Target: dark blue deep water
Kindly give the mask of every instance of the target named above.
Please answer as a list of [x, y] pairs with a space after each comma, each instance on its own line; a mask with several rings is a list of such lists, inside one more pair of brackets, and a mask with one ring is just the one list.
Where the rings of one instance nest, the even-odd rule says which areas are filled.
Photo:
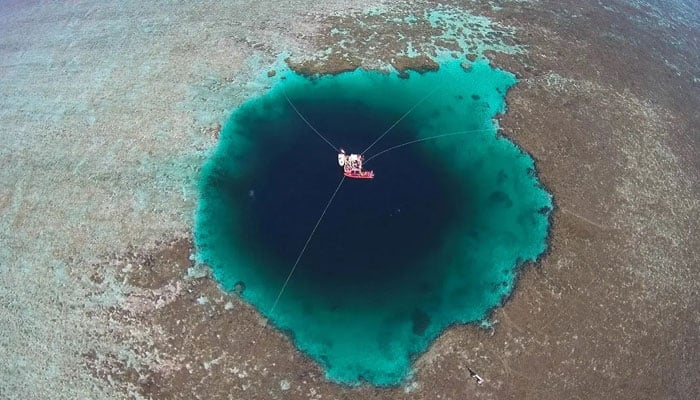
[[[308, 79], [291, 72], [263, 96], [249, 100], [231, 115], [213, 156], [203, 168], [195, 236], [200, 261], [210, 265], [223, 288], [236, 291], [292, 338], [297, 346], [323, 366], [331, 380], [352, 384], [364, 381], [377, 385], [396, 385], [409, 374], [411, 357], [424, 351], [433, 339], [450, 324], [480, 321], [512, 292], [518, 266], [536, 260], [545, 250], [552, 199], [536, 180], [533, 160], [510, 141], [497, 135], [492, 119], [505, 108], [504, 95], [515, 82], [513, 75], [478, 62], [466, 70], [454, 62], [442, 65], [438, 71], [402, 79], [398, 75], [364, 71]], [[411, 109], [415, 108], [366, 153], [367, 158], [395, 145], [439, 135], [459, 133], [400, 147], [371, 159], [365, 167], [375, 170], [375, 180], [344, 180], [308, 246], [277, 306], [271, 310], [279, 291], [326, 204], [343, 177], [334, 151], [296, 114], [287, 97], [305, 118], [334, 145], [359, 153]]]

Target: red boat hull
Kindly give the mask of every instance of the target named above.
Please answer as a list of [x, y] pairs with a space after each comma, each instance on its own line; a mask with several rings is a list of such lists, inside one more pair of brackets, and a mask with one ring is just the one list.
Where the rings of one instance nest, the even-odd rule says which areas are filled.
[[373, 171], [362, 171], [358, 173], [357, 172], [353, 172], [347, 171], [349, 172], [344, 172], [344, 176], [349, 178], [358, 179], [373, 179], [374, 175]]

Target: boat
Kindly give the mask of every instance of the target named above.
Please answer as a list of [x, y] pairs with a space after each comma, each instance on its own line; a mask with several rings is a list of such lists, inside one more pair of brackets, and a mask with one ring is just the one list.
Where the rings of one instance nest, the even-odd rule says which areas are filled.
[[343, 168], [344, 176], [349, 178], [358, 179], [374, 179], [374, 172], [371, 170], [364, 170], [362, 169], [364, 158], [363, 154], [346, 154], [345, 150], [341, 148], [338, 155], [338, 164]]
[[349, 177], [347, 178], [362, 179], [373, 179], [374, 175], [373, 171], [360, 171], [359, 173], [355, 172], [344, 172], [344, 176]]

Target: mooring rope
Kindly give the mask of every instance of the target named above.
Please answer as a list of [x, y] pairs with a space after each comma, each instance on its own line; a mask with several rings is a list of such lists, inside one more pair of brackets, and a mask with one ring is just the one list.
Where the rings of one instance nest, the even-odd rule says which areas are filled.
[[345, 176], [343, 176], [340, 181], [332, 195], [328, 201], [323, 211], [317, 221], [312, 231], [308, 237], [294, 264], [291, 269], [274, 302], [269, 311], [268, 315], [271, 316], [278, 303], [288, 284], [309, 244], [317, 229], [339, 190], [345, 180]]
[[464, 135], [472, 133], [483, 132], [487, 132], [493, 129], [481, 129], [479, 130], [475, 130], [459, 131], [437, 135], [425, 138], [417, 139], [397, 145], [390, 147], [375, 154], [364, 161], [365, 164], [377, 157], [381, 155], [391, 151], [406, 146], [417, 143], [449, 136]]
[[421, 99], [412, 107], [397, 120], [381, 135], [364, 150], [359, 154], [364, 154], [383, 138], [397, 125], [425, 100], [438, 90], [441, 86], [436, 86], [434, 89]]
[[339, 149], [334, 145], [323, 135], [306, 119], [293, 103], [284, 91], [283, 93], [286, 99], [290, 105], [296, 113], [314, 132], [331, 147], [334, 151], [339, 152]]

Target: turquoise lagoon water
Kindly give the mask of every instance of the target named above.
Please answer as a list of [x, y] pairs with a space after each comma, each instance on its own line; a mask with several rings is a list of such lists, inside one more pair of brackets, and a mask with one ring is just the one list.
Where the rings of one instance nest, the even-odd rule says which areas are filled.
[[[534, 261], [545, 251], [552, 197], [537, 181], [532, 158], [510, 141], [498, 134], [492, 118], [505, 110], [505, 93], [517, 81], [513, 75], [478, 61], [465, 69], [456, 61], [441, 64], [438, 72], [410, 73], [406, 80], [393, 73], [362, 71], [308, 78], [289, 72], [272, 89], [237, 108], [222, 131], [218, 147], [202, 169], [195, 235], [199, 261], [211, 266], [218, 281], [227, 290], [235, 291], [292, 339], [296, 346], [322, 366], [330, 380], [348, 384], [398, 385], [410, 374], [411, 362], [450, 324], [482, 321], [494, 307], [501, 306], [513, 289], [518, 268], [528, 261]], [[366, 165], [375, 171], [376, 179], [367, 181], [345, 179], [311, 241], [277, 306], [272, 310], [275, 298], [326, 203], [342, 178], [335, 151], [315, 134], [290, 106], [287, 96], [311, 124], [335, 146], [359, 153], [413, 108], [389, 133], [366, 153], [367, 158], [395, 145], [449, 133], [462, 133], [418, 142], [380, 154]]]

